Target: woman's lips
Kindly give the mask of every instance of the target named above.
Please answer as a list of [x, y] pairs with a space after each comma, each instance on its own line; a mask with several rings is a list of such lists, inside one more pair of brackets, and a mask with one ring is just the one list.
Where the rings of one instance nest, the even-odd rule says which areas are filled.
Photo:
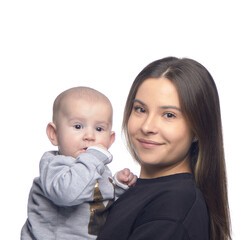
[[150, 149], [150, 148], [154, 148], [165, 144], [163, 143], [161, 143], [149, 140], [143, 139], [137, 139], [138, 141], [142, 146], [142, 147]]

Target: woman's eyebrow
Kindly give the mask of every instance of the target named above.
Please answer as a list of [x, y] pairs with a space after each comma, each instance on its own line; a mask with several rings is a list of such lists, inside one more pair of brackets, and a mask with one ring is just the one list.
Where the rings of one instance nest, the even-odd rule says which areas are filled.
[[[175, 109], [179, 111], [180, 113], [181, 111], [181, 109], [179, 107], [170, 105], [165, 105], [167, 106], [161, 106], [160, 109]], [[134, 104], [136, 102], [144, 106], [146, 106], [146, 104], [140, 100], [136, 99], [134, 99], [133, 102]]]
[[159, 107], [162, 109], [175, 109], [181, 112], [181, 109], [179, 107], [168, 105], [170, 106], [165, 106]]
[[134, 105], [135, 101], [136, 102], [144, 106], [146, 106], [146, 104], [141, 101], [137, 99], [135, 99], [132, 101]]

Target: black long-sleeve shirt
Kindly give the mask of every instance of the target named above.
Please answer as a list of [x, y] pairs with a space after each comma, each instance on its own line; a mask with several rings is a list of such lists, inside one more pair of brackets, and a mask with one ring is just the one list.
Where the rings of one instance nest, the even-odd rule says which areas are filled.
[[209, 240], [209, 216], [207, 206], [202, 194], [196, 186], [192, 175], [188, 173], [183, 173], [152, 179], [138, 179], [136, 186], [132, 187], [125, 193], [111, 206], [107, 220], [97, 240], [184, 240]]

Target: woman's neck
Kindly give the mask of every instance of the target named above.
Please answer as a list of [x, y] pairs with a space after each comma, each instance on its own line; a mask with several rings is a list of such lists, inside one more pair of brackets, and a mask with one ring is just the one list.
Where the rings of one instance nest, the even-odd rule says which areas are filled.
[[141, 164], [140, 178], [150, 179], [151, 178], [156, 178], [170, 175], [182, 173], [191, 173], [191, 169], [190, 164], [188, 160], [177, 163], [175, 165], [167, 166], [160, 166]]

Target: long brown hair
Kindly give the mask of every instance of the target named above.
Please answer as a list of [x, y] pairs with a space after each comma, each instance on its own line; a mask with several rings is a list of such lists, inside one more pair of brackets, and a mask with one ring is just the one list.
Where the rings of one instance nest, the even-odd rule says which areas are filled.
[[139, 87], [147, 78], [168, 78], [176, 87], [179, 95], [181, 108], [183, 113], [198, 141], [193, 143], [190, 150], [191, 165], [195, 180], [197, 185], [202, 192], [208, 205], [210, 216], [210, 240], [227, 240], [231, 239], [230, 226], [230, 219], [227, 192], [227, 188], [226, 171], [224, 155], [221, 118], [218, 92], [214, 81], [207, 69], [199, 63], [191, 59], [184, 58], [180, 59], [173, 57], [168, 57], [152, 62], [141, 71], [133, 82], [127, 100], [124, 113], [123, 124], [123, 130], [127, 140], [128, 148], [133, 156], [137, 161], [137, 157], [130, 142], [127, 127], [128, 122], [132, 109], [134, 100]]

